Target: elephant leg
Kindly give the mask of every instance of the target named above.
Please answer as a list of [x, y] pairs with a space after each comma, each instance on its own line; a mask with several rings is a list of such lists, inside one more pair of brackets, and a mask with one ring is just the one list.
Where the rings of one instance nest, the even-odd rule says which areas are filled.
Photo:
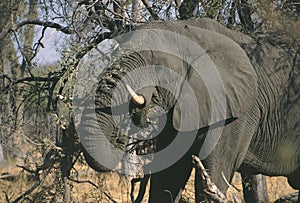
[[288, 178], [288, 182], [290, 186], [297, 190], [299, 190], [298, 194], [298, 198], [297, 203], [300, 203], [300, 168], [299, 168], [287, 177]]
[[242, 178], [243, 191], [245, 202], [246, 203], [261, 203], [270, 202], [269, 200], [267, 188], [266, 177], [260, 174], [256, 175], [248, 175], [243, 173], [241, 174]]
[[288, 178], [288, 182], [290, 186], [297, 190], [300, 190], [300, 168], [299, 168], [287, 177]]
[[181, 193], [184, 188], [189, 177], [192, 169], [192, 160], [191, 155], [186, 155], [174, 164], [168, 168], [162, 171], [155, 173], [151, 175], [150, 188], [149, 203], [158, 203], [160, 202], [165, 203], [169, 203], [178, 202], [181, 198]]
[[201, 181], [200, 180], [202, 179], [201, 174], [202, 173], [198, 170], [195, 171], [194, 189], [195, 187], [195, 202], [198, 203], [199, 203], [205, 200], [203, 194], [201, 194], [201, 191], [203, 191], [203, 186]]

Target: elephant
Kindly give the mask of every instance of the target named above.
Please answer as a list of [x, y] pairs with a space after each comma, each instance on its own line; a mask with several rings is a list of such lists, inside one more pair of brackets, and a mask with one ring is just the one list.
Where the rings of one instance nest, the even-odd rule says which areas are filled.
[[[98, 77], [93, 91], [82, 90], [94, 94], [87, 108], [83, 109], [76, 128], [83, 146], [84, 155], [89, 165], [97, 171], [119, 170], [119, 164], [133, 142], [130, 135], [153, 125], [157, 127], [155, 135], [148, 138], [136, 138], [136, 140], [155, 140], [155, 151], [149, 155], [137, 156], [149, 161], [143, 165], [144, 173], [151, 174], [150, 183], [149, 202], [177, 202], [193, 168], [191, 155], [198, 155], [219, 190], [225, 194], [228, 188], [224, 177], [229, 183], [236, 171], [249, 176], [259, 174], [271, 176], [286, 176], [290, 185], [295, 189], [300, 190], [300, 71], [299, 43], [286, 36], [282, 37], [277, 32], [261, 33], [248, 35], [230, 30], [212, 19], [200, 18], [179, 21], [153, 21], [137, 27], [134, 31], [125, 34], [116, 39], [118, 46], [103, 72]], [[195, 191], [200, 191], [195, 198], [198, 203], [204, 198], [200, 172], [196, 170], [195, 181]], [[96, 68], [97, 64], [86, 61], [81, 63], [85, 75], [88, 67]], [[123, 130], [122, 122], [129, 118], [130, 131]]]

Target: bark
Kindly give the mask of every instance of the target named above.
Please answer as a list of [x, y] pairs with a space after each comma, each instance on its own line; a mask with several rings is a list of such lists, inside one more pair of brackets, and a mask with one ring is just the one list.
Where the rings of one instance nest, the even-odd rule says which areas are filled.
[[0, 144], [0, 164], [4, 164], [6, 162], [4, 156], [3, 147], [2, 149], [2, 144]]
[[141, 0], [133, 0], [132, 3], [132, 19], [134, 22], [138, 22], [142, 21], [142, 12], [143, 4]]
[[75, 125], [74, 124], [73, 120], [71, 120], [70, 123], [66, 129], [62, 130], [62, 135], [61, 142], [56, 144], [62, 147], [64, 154], [64, 156], [61, 162], [61, 174], [64, 186], [64, 201], [65, 203], [69, 203], [71, 200], [71, 189], [69, 181], [70, 174], [73, 167], [74, 161], [74, 155], [80, 152], [79, 141], [76, 135]]
[[[1, 97], [0, 101], [1, 109], [1, 136], [2, 147], [5, 147], [7, 151], [9, 156], [12, 156], [15, 152], [13, 132], [16, 123], [14, 119], [15, 117], [16, 103], [17, 95], [18, 97], [17, 89], [12, 89], [12, 91], [6, 90], [5, 88], [9, 80], [2, 79], [1, 84]], [[14, 81], [20, 73], [20, 70], [15, 67], [20, 67], [20, 65], [17, 56], [17, 52], [14, 44], [10, 36], [6, 36], [4, 37], [0, 37], [0, 48], [1, 74], [10, 76]], [[1, 33], [6, 29], [12, 25], [15, 21], [20, 9], [18, 8], [22, 7], [22, 3], [11, 2], [7, 1], [1, 1], [0, 6], [2, 17], [0, 20], [0, 29]]]
[[67, 177], [63, 177], [64, 187], [64, 203], [69, 203], [71, 200], [71, 195], [70, 186], [69, 186]]
[[[28, 26], [26, 26], [24, 30], [24, 44], [23, 57], [23, 61], [21, 67], [21, 77], [23, 77], [25, 73], [25, 69], [27, 65], [30, 65], [31, 61], [33, 58], [34, 57], [33, 52], [32, 45], [33, 47], [34, 33], [34, 26], [32, 25]], [[38, 17], [37, 7], [38, 1], [39, 0], [30, 0], [29, 5], [27, 16], [27, 19], [34, 19]]]

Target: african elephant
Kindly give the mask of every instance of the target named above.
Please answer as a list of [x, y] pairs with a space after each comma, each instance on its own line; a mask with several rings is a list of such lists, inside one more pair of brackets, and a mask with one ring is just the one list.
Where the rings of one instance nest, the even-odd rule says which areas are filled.
[[[130, 134], [152, 125], [155, 117], [157, 126], [156, 134], [148, 139], [156, 139], [155, 152], [145, 158], [150, 161], [144, 165], [144, 173], [151, 173], [149, 202], [173, 202], [178, 198], [190, 175], [192, 168], [191, 156], [195, 154], [199, 156], [218, 188], [225, 193], [228, 187], [221, 174], [230, 182], [235, 171], [248, 175], [263, 174], [271, 176], [286, 176], [291, 186], [296, 189], [300, 189], [300, 75], [299, 45], [285, 37], [286, 40], [280, 40], [276, 33], [262, 33], [255, 36], [249, 36], [229, 30], [211, 19], [192, 19], [183, 21], [150, 22], [117, 39], [119, 46], [112, 61], [102, 73], [96, 86], [95, 95], [89, 107], [95, 106], [95, 116], [91, 116], [91, 110], [83, 110], [77, 129], [84, 148], [84, 154], [90, 166], [99, 171], [113, 170], [123, 158], [124, 151], [128, 150]], [[129, 114], [131, 120], [129, 136], [122, 128], [122, 122]], [[203, 187], [200, 181], [195, 182], [196, 191], [202, 191]], [[83, 68], [96, 66], [89, 62], [82, 62]], [[203, 198], [201, 194], [196, 196], [196, 201], [200, 202]], [[196, 181], [201, 177], [196, 172]]]

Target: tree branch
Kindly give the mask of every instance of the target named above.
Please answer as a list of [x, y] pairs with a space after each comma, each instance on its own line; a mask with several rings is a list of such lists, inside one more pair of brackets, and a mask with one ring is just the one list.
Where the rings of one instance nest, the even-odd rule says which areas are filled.
[[16, 80], [15, 81], [11, 79], [11, 78], [6, 75], [0, 75], [0, 79], [3, 79], [4, 78], [8, 80], [9, 81], [9, 85], [8, 83], [4, 88], [4, 89], [8, 89], [12, 86], [20, 83], [29, 82], [56, 82], [58, 81], [60, 77], [59, 76], [53, 77], [27, 77]]
[[[195, 168], [201, 172], [202, 182], [204, 188], [204, 192], [205, 196], [208, 200], [211, 200], [218, 203], [226, 203], [226, 197], [218, 188], [212, 181], [210, 177], [202, 163], [198, 157], [194, 155], [192, 155], [192, 160]], [[198, 181], [200, 180], [196, 180], [194, 181]]]
[[28, 19], [30, 20], [25, 20], [17, 24], [16, 27], [12, 28], [8, 28], [3, 30], [0, 34], [0, 39], [2, 39], [10, 32], [14, 30], [16, 30], [20, 28], [25, 25], [37, 25], [52, 28], [54, 28], [66, 34], [72, 34], [74, 31], [67, 26], [64, 26], [60, 24], [54, 22], [48, 21], [44, 21], [37, 19]]
[[251, 33], [252, 32], [254, 31], [254, 24], [252, 20], [251, 19], [252, 9], [247, 0], [240, 0], [242, 1], [238, 2], [237, 11], [240, 20], [242, 25], [243, 25], [246, 31]]
[[155, 21], [156, 20], [160, 20], [160, 19], [156, 12], [153, 11], [153, 9], [148, 0], [142, 0], [143, 3]]
[[43, 26], [46, 27], [54, 28], [66, 34], [71, 34], [74, 32], [67, 26], [63, 26], [57, 23], [49, 21], [42, 21], [38, 19], [29, 19], [31, 20], [26, 20], [19, 23], [17, 25], [15, 29], [18, 29], [23, 26], [28, 24], [37, 25]]
[[[41, 184], [41, 180], [40, 175], [41, 175], [41, 171], [46, 170], [48, 175], [50, 171], [54, 165], [55, 160], [53, 160], [52, 156], [55, 156], [56, 151], [52, 149], [46, 154], [45, 159], [43, 165], [36, 168], [36, 169], [34, 172], [36, 182], [35, 182], [33, 186], [22, 194], [17, 197], [13, 202], [14, 203], [16, 203], [20, 201], [26, 197], [26, 196], [30, 194]], [[28, 171], [29, 172], [33, 172], [32, 170], [28, 169], [25, 168], [27, 167], [22, 167], [23, 169]], [[19, 165], [18, 167], [20, 167]]]
[[103, 192], [103, 193], [111, 202], [116, 203], [118, 202], [114, 200], [109, 194], [104, 191], [102, 191], [102, 189], [98, 188], [100, 187], [96, 185], [96, 184], [89, 180], [77, 180], [73, 179], [70, 177], [68, 177], [69, 180], [74, 182], [76, 183], [83, 184], [81, 183], [86, 183], [90, 184], [96, 188], [101, 190], [101, 192]]
[[[97, 37], [94, 41], [89, 44], [91, 45], [82, 49], [77, 52], [76, 57], [77, 59], [81, 59], [84, 55], [98, 44], [104, 40], [107, 39], [112, 39], [115, 35], [113, 33], [109, 32], [106, 32], [99, 34], [99, 36], [97, 36]], [[123, 32], [127, 32], [126, 30]]]

